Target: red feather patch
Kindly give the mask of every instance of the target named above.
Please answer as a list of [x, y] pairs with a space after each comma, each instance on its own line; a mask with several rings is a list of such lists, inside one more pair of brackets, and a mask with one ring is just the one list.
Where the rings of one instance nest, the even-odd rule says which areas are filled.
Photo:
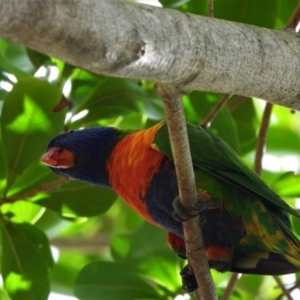
[[154, 174], [158, 172], [161, 163], [165, 155], [155, 150], [151, 146], [156, 133], [162, 125], [162, 123], [157, 124], [157, 125], [146, 130], [138, 131], [127, 136], [120, 141], [114, 149], [107, 164], [107, 169], [110, 176], [109, 178], [111, 186], [135, 211], [152, 224], [159, 226], [156, 222], [154, 222], [149, 214], [147, 207], [144, 200], [148, 188]]

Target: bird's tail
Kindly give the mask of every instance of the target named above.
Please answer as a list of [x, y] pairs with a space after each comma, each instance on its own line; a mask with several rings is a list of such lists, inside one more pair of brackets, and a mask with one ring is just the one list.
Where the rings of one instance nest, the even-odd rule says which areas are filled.
[[283, 254], [277, 254], [279, 253], [260, 251], [252, 252], [248, 252], [238, 256], [233, 261], [231, 271], [246, 274], [274, 275], [281, 275], [293, 273], [300, 271], [300, 252], [295, 249], [290, 249], [293, 251], [289, 251]]

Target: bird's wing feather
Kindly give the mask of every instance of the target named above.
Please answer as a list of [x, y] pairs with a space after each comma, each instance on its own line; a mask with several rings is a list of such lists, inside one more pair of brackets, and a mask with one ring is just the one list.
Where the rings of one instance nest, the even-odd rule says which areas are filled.
[[[287, 204], [263, 182], [261, 178], [258, 176], [244, 164], [235, 152], [222, 140], [214, 134], [198, 126], [187, 123], [187, 129], [189, 140], [193, 165], [202, 170], [209, 173], [218, 178], [261, 199], [268, 204], [275, 206], [299, 218], [300, 218], [300, 214]], [[157, 133], [155, 138], [153, 147], [169, 157], [172, 157], [172, 152], [170, 144], [167, 126], [165, 124]]]

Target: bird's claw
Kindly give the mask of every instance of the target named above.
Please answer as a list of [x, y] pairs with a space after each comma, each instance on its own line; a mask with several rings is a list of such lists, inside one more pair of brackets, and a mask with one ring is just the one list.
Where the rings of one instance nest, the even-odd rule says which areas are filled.
[[194, 275], [191, 271], [189, 265], [187, 265], [181, 270], [180, 274], [182, 279], [182, 289], [186, 292], [188, 293], [192, 293], [198, 289], [198, 285], [196, 279]]
[[[174, 211], [173, 213], [173, 217], [177, 220], [181, 222], [184, 222], [189, 220], [197, 216], [201, 212], [206, 210], [207, 209], [207, 205], [205, 200], [201, 195], [197, 195], [197, 200], [196, 205], [194, 205], [191, 209], [187, 209], [183, 206], [182, 205], [179, 196], [174, 199], [173, 204]], [[200, 219], [201, 223], [201, 224], [205, 222], [206, 219], [204, 215], [202, 214]]]

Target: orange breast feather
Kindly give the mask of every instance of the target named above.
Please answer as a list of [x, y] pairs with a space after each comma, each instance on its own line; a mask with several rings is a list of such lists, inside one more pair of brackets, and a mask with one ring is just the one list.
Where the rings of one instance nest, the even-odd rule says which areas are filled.
[[133, 133], [122, 139], [114, 149], [107, 164], [107, 168], [109, 172], [110, 183], [112, 187], [120, 197], [122, 197], [132, 208], [144, 218], [151, 223], [158, 226], [151, 218], [144, 200], [146, 195], [149, 184], [150, 184], [154, 174], [158, 172], [161, 163], [165, 155], [155, 150], [151, 146], [156, 133], [162, 125], [162, 122], [151, 128]]

